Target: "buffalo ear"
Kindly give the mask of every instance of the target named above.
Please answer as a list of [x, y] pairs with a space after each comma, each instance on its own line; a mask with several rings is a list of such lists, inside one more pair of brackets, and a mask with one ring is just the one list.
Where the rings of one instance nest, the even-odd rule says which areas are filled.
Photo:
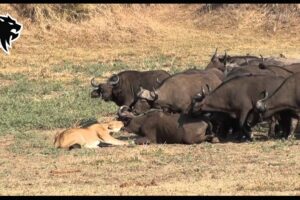
[[264, 94], [264, 98], [267, 99], [268, 97], [268, 93], [265, 89]]
[[155, 96], [156, 96], [155, 92], [151, 91], [148, 90], [141, 87], [140, 86], [140, 90], [137, 94], [138, 97], [143, 99], [147, 99], [148, 100], [153, 101], [155, 100]]
[[120, 80], [119, 76], [116, 74], [112, 74], [114, 75], [110, 78], [109, 83], [110, 85], [114, 86], [118, 85], [118, 84]]
[[261, 100], [266, 100], [267, 99], [269, 95], [267, 91], [265, 90], [261, 92], [260, 95], [262, 98]]
[[193, 98], [193, 101], [202, 101], [202, 100], [204, 97], [201, 93], [197, 93]]

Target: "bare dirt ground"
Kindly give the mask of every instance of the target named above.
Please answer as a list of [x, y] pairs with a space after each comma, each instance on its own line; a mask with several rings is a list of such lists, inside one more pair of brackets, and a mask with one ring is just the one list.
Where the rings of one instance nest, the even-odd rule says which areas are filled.
[[[194, 66], [203, 69], [217, 46], [222, 54], [227, 48], [229, 54], [278, 55], [282, 52], [286, 57], [300, 58], [299, 15], [287, 12], [284, 7], [278, 19], [269, 13], [265, 7], [259, 8], [248, 4], [243, 7], [213, 10], [209, 13], [201, 13], [196, 5], [152, 5], [148, 7], [113, 5], [87, 5], [91, 14], [91, 18], [80, 23], [68, 22], [64, 19], [50, 18], [42, 14], [42, 6], [50, 9], [49, 5], [31, 5], [35, 10], [36, 18], [29, 18], [20, 14], [14, 6], [2, 4], [0, 9], [10, 13], [24, 24], [24, 30], [19, 40], [15, 42], [9, 56], [0, 53], [0, 125], [0, 195], [7, 195], [295, 195], [300, 196], [300, 146], [299, 139], [290, 141], [279, 140], [259, 141], [248, 143], [237, 143], [231, 142], [219, 144], [206, 143], [195, 145], [156, 145], [125, 147], [113, 147], [67, 151], [55, 149], [53, 143], [55, 133], [70, 127], [80, 118], [95, 117], [104, 120], [115, 116], [116, 108], [113, 104], [92, 100], [88, 97], [90, 90], [90, 78], [96, 76], [98, 80], [104, 80], [113, 73], [127, 69], [165, 69], [172, 73]], [[132, 135], [119, 133], [114, 136], [131, 139]], [[107, 9], [101, 10], [103, 6]]]

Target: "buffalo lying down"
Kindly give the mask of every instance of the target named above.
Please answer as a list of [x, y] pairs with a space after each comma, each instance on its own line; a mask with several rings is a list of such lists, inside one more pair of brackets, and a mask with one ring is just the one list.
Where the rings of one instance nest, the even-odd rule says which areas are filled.
[[123, 131], [132, 132], [142, 137], [135, 141], [136, 144], [162, 143], [173, 144], [175, 143], [192, 144], [200, 143], [205, 141], [209, 141], [216, 142], [218, 138], [214, 138], [210, 133], [211, 129], [210, 124], [206, 122], [201, 119], [195, 119], [183, 114], [177, 114], [165, 113], [160, 110], [155, 109], [150, 110], [140, 115], [135, 116], [130, 112], [128, 112], [128, 107], [122, 105], [118, 112], [119, 117], [124, 123]]
[[111, 101], [115, 102], [119, 106], [124, 105], [131, 106], [136, 100], [137, 96], [136, 96], [139, 90], [140, 86], [149, 89], [157, 88], [163, 80], [170, 76], [170, 74], [163, 70], [156, 70], [152, 71], [146, 71], [142, 72], [138, 71], [124, 71], [112, 76], [108, 79], [107, 83], [99, 84], [95, 83], [94, 79], [92, 79], [91, 84], [95, 89], [91, 93], [92, 98], [101, 98], [106, 101]]

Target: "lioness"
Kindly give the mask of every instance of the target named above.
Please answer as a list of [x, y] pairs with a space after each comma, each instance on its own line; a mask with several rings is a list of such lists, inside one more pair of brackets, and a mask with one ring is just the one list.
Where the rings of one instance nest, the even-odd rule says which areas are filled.
[[129, 143], [114, 138], [109, 134], [112, 132], [118, 132], [123, 127], [123, 123], [120, 121], [114, 121], [110, 122], [101, 124], [97, 123], [85, 128], [74, 128], [68, 129], [60, 133], [56, 134], [54, 141], [54, 144], [56, 148], [63, 148], [71, 150], [71, 149], [76, 148], [84, 147], [87, 148], [95, 148], [99, 147], [98, 145], [103, 142], [103, 143], [115, 145], [126, 145]]

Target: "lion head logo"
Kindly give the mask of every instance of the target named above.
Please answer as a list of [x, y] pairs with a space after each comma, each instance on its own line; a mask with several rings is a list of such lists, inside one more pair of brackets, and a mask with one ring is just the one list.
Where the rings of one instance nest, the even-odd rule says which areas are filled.
[[0, 40], [1, 44], [0, 46], [4, 51], [5, 53], [9, 54], [9, 50], [8, 47], [11, 48], [11, 42], [17, 40], [19, 37], [22, 29], [22, 25], [17, 23], [15, 19], [14, 19], [8, 14], [5, 16], [0, 15]]

